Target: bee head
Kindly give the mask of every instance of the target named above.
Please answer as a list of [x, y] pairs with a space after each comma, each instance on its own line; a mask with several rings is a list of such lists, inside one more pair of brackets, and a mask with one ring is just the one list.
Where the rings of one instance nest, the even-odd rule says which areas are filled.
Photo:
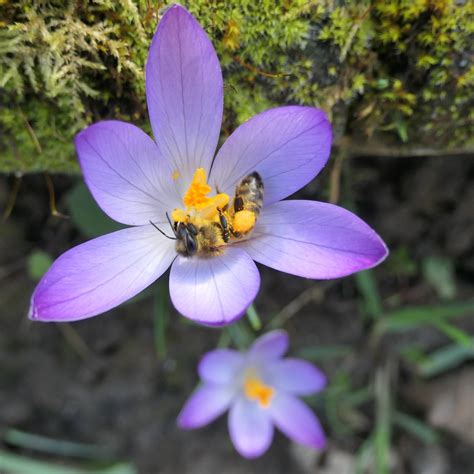
[[198, 245], [196, 237], [198, 233], [197, 228], [191, 223], [187, 223], [179, 222], [175, 224], [175, 232], [177, 240], [176, 243], [176, 249], [177, 253], [183, 256], [188, 257], [195, 255], [198, 249]]

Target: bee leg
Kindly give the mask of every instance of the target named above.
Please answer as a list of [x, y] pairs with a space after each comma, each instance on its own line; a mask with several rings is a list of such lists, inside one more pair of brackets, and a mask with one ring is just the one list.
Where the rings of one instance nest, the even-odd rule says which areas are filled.
[[228, 242], [230, 238], [229, 227], [227, 219], [224, 214], [223, 210], [219, 208], [217, 208], [217, 210], [219, 214], [220, 225], [222, 237], [225, 243], [227, 243]]
[[232, 224], [229, 223], [229, 234], [234, 238], [238, 238], [242, 237], [242, 234], [236, 231], [235, 230]]
[[234, 230], [235, 229], [231, 228], [231, 235], [235, 238], [241, 238], [243, 234]]

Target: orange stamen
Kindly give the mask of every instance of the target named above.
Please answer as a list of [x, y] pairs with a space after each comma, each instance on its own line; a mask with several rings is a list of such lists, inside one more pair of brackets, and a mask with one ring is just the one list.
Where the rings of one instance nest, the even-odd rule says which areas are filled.
[[186, 207], [200, 209], [210, 204], [211, 199], [206, 196], [212, 191], [211, 187], [207, 184], [206, 179], [206, 171], [202, 168], [198, 168], [195, 172], [192, 182], [184, 197], [183, 201]]
[[229, 196], [223, 192], [211, 197], [207, 196], [212, 192], [212, 188], [207, 184], [205, 168], [198, 168], [195, 172], [191, 183], [182, 200], [187, 210], [175, 209], [172, 214], [173, 221], [178, 222], [185, 222], [190, 219], [192, 221], [198, 220], [211, 221], [218, 219], [218, 209], [223, 209], [229, 204]]
[[247, 377], [244, 383], [244, 392], [247, 398], [251, 400], [257, 401], [262, 408], [268, 408], [274, 395], [275, 391], [272, 387], [265, 385], [260, 379], [256, 377], [251, 376]]

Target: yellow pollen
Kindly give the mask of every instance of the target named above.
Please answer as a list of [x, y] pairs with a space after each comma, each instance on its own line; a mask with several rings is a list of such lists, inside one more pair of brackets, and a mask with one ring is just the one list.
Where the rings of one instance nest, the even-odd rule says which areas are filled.
[[178, 172], [177, 170], [173, 172], [172, 174], [172, 178], [175, 182], [180, 176], [179, 170]]
[[257, 401], [262, 408], [268, 408], [274, 395], [275, 391], [272, 387], [266, 385], [257, 377], [250, 376], [245, 379], [244, 386], [244, 392], [247, 398], [251, 400]]
[[247, 232], [253, 228], [255, 224], [256, 218], [254, 213], [248, 210], [237, 211], [234, 216], [233, 223], [233, 229], [237, 232], [243, 233]]
[[172, 214], [172, 218], [174, 222], [183, 222], [200, 220], [209, 221], [214, 221], [218, 220], [218, 209], [223, 209], [229, 204], [229, 196], [223, 192], [211, 197], [207, 196], [212, 192], [212, 188], [208, 184], [206, 178], [206, 171], [202, 168], [198, 168], [195, 172], [191, 183], [183, 198], [183, 203], [187, 210], [175, 209]]
[[188, 218], [188, 214], [184, 211], [180, 209], [176, 209], [172, 211], [171, 217], [173, 222], [186, 222]]
[[210, 204], [211, 199], [206, 196], [212, 191], [211, 187], [207, 184], [206, 179], [206, 171], [202, 168], [198, 168], [195, 173], [192, 182], [183, 199], [183, 201], [186, 207], [200, 209]]

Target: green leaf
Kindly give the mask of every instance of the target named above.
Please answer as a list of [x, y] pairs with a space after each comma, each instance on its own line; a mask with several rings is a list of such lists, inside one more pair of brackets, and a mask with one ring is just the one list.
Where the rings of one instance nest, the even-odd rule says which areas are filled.
[[161, 359], [165, 359], [167, 350], [166, 337], [166, 330], [169, 318], [169, 308], [170, 310], [169, 299], [168, 286], [167, 282], [161, 281], [156, 285], [154, 301], [154, 336], [156, 352]]
[[100, 467], [88, 468], [84, 467], [80, 468], [63, 465], [58, 462], [49, 462], [36, 460], [32, 458], [22, 456], [4, 451], [0, 451], [0, 472], [11, 474], [137, 474], [135, 469], [130, 463], [115, 463]]
[[53, 263], [53, 259], [48, 253], [41, 250], [35, 250], [27, 257], [27, 265], [28, 273], [31, 278], [36, 281], [40, 280]]
[[436, 306], [422, 306], [410, 307], [386, 313], [384, 317], [378, 324], [378, 331], [382, 332], [402, 332], [428, 325], [433, 325], [438, 322], [461, 316], [466, 313], [474, 311], [474, 301]]
[[474, 347], [473, 340], [470, 335], [459, 328], [445, 321], [438, 321], [433, 324], [437, 328], [441, 331], [448, 337], [459, 344], [468, 347]]
[[44, 453], [54, 454], [58, 456], [75, 457], [98, 460], [99, 459], [110, 459], [111, 455], [110, 451], [99, 446], [92, 445], [67, 441], [30, 433], [14, 429], [9, 429], [4, 433], [3, 440], [9, 444], [9, 445], [32, 450]]
[[374, 441], [376, 472], [379, 474], [388, 474], [389, 470], [389, 464], [391, 440], [392, 422], [392, 405], [391, 398], [390, 375], [387, 367], [382, 367], [376, 372], [375, 384], [376, 406], [376, 416], [373, 443]]
[[399, 119], [395, 121], [395, 129], [398, 133], [399, 137], [403, 143], [407, 143], [409, 139], [408, 134], [408, 125], [406, 121], [404, 120]]
[[402, 429], [408, 433], [414, 436], [424, 443], [427, 444], [432, 444], [436, 443], [439, 439], [439, 435], [435, 430], [425, 423], [418, 419], [402, 412], [396, 411], [394, 414], [394, 423]]
[[81, 232], [87, 237], [93, 238], [98, 236], [118, 230], [124, 227], [111, 219], [99, 208], [87, 188], [83, 183], [79, 183], [67, 194], [67, 202], [70, 216], [73, 222]]
[[361, 446], [357, 454], [355, 465], [355, 474], [365, 474], [368, 468], [370, 468], [372, 464], [372, 458], [374, 449], [373, 440], [373, 435], [372, 435], [366, 439]]
[[436, 256], [432, 256], [425, 258], [422, 262], [422, 267], [423, 275], [427, 282], [434, 288], [441, 299], [449, 300], [456, 296], [456, 287], [454, 267], [453, 261], [447, 258]]
[[431, 377], [439, 375], [456, 367], [468, 360], [474, 360], [474, 348], [456, 344], [451, 344], [435, 351], [430, 354], [418, 365], [418, 369], [421, 375], [425, 377]]
[[382, 90], [387, 88], [389, 85], [389, 80], [384, 78], [379, 78], [381, 79], [378, 79], [376, 84], [378, 88]]
[[380, 317], [382, 310], [382, 305], [376, 282], [372, 270], [367, 270], [355, 274], [355, 279], [357, 287], [363, 298], [364, 302], [364, 308], [367, 314], [374, 319]]

